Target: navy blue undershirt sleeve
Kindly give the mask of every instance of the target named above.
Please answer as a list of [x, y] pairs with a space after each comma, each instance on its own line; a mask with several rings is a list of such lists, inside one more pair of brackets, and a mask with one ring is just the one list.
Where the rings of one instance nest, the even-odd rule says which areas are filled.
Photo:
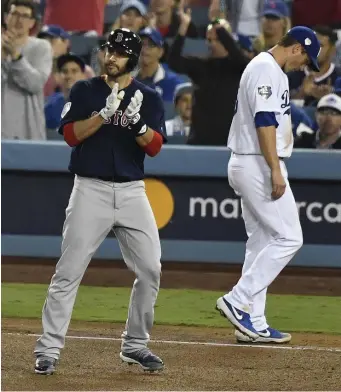
[[278, 123], [274, 112], [260, 112], [256, 113], [254, 120], [256, 128], [263, 127], [274, 126], [277, 128], [279, 124]]

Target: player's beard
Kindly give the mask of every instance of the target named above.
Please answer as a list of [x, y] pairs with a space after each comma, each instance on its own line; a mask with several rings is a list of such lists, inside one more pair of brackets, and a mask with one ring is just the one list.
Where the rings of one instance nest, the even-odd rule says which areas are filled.
[[106, 73], [109, 79], [114, 80], [115, 80], [119, 77], [127, 73], [126, 68], [126, 66], [125, 66], [121, 69], [117, 66], [114, 64], [108, 63], [110, 64], [105, 64], [105, 67]]

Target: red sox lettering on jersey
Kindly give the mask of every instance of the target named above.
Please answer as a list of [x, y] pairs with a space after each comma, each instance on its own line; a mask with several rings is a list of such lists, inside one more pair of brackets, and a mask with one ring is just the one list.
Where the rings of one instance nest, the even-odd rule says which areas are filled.
[[[126, 127], [129, 125], [129, 121], [122, 110], [117, 110], [113, 116], [104, 122], [104, 125], [112, 124], [116, 126]], [[97, 111], [93, 111], [91, 114], [91, 117], [93, 117], [97, 115], [98, 113]]]

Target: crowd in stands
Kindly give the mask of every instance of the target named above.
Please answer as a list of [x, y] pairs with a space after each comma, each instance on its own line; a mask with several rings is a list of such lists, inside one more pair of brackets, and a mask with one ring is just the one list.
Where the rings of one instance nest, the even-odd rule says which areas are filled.
[[81, 0], [81, 8], [78, 0], [2, 0], [2, 44], [1, 51], [2, 139], [18, 139], [47, 140], [60, 138], [57, 132], [61, 114], [72, 87], [77, 81], [101, 75], [105, 72], [103, 46], [110, 31], [118, 27], [124, 27], [140, 34], [142, 41], [142, 50], [139, 65], [133, 76], [156, 90], [163, 97], [166, 113], [166, 129], [171, 143], [225, 146], [233, 114], [240, 78], [250, 59], [274, 46], [293, 25], [307, 25], [315, 30], [321, 45], [319, 58], [320, 72], [313, 72], [307, 68], [288, 74], [290, 90], [292, 126], [296, 148], [341, 149], [341, 0], [224, 0]]

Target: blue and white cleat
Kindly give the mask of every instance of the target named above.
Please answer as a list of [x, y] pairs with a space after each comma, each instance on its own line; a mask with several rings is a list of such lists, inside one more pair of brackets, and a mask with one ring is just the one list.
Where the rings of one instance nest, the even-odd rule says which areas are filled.
[[252, 339], [248, 336], [246, 334], [242, 333], [238, 330], [235, 331], [235, 336], [238, 343], [249, 343], [254, 344], [267, 343], [282, 344], [290, 342], [291, 338], [292, 338], [291, 334], [279, 331], [270, 327], [266, 329], [258, 332], [258, 338]]
[[258, 338], [259, 336], [257, 332], [253, 326], [250, 318], [250, 314], [246, 312], [236, 308], [229, 302], [223, 297], [219, 297], [217, 301], [216, 306], [216, 310], [218, 310], [222, 316], [228, 319], [238, 330], [244, 334], [246, 334], [249, 338], [254, 339]]

